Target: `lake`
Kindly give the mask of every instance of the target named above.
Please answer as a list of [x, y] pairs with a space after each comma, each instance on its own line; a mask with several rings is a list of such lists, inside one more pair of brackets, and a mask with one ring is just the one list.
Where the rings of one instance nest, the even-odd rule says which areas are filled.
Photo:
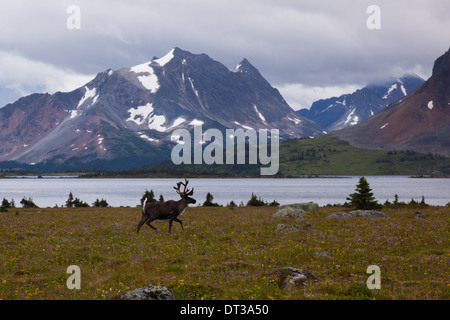
[[[140, 199], [146, 190], [153, 190], [157, 200], [161, 193], [166, 200], [179, 200], [178, 196], [173, 188], [180, 179], [165, 178], [97, 179], [87, 179], [60, 177], [45, 177], [41, 179], [28, 178], [0, 179], [0, 202], [4, 197], [8, 200], [14, 199], [16, 206], [20, 207], [20, 201], [23, 197], [30, 198], [40, 207], [51, 207], [64, 205], [70, 192], [77, 198], [91, 205], [97, 199], [105, 199], [112, 207], [127, 206], [134, 207], [140, 203]], [[354, 191], [360, 177], [279, 179], [267, 178], [257, 178], [253, 179], [243, 178], [194, 178], [190, 179], [189, 186], [195, 188], [194, 197], [199, 205], [205, 201], [207, 192], [211, 192], [214, 197], [214, 202], [225, 205], [232, 200], [239, 205], [241, 201], [245, 204], [251, 197], [252, 192], [265, 201], [270, 202], [274, 200], [282, 204], [313, 201], [320, 205], [344, 203], [348, 195]], [[424, 195], [426, 203], [436, 205], [444, 205], [450, 202], [450, 179], [428, 178], [411, 178], [403, 176], [366, 176], [368, 181], [377, 200], [383, 204], [387, 199], [392, 202], [396, 193], [399, 197], [399, 201], [409, 202], [413, 198], [419, 202]]]

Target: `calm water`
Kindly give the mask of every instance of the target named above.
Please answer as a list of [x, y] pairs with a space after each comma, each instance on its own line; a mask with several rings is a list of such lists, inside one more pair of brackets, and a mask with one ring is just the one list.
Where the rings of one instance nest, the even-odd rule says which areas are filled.
[[[20, 206], [20, 200], [24, 197], [31, 197], [39, 207], [49, 207], [64, 205], [69, 193], [91, 205], [97, 198], [104, 199], [113, 207], [126, 206], [136, 206], [139, 202], [146, 189], [153, 190], [157, 199], [161, 193], [166, 200], [179, 198], [172, 186], [181, 179], [89, 179], [67, 178], [47, 178], [41, 179], [24, 178], [20, 179], [0, 179], [0, 199], [15, 200], [16, 206]], [[224, 205], [233, 200], [237, 205], [242, 201], [246, 203], [250, 198], [252, 192], [266, 201], [271, 202], [275, 200], [281, 204], [313, 201], [320, 205], [344, 203], [348, 194], [353, 193], [360, 177], [345, 177], [341, 178], [293, 179], [271, 179], [267, 178], [255, 179], [190, 179], [189, 186], [195, 188], [194, 197], [201, 205], [205, 200], [207, 192], [211, 192], [214, 197], [214, 202]], [[413, 198], [419, 202], [424, 195], [427, 204], [444, 205], [450, 201], [450, 179], [430, 179], [426, 178], [414, 179], [406, 177], [392, 176], [366, 176], [375, 197], [380, 203], [388, 199], [392, 202], [396, 193], [401, 201], [409, 202]]]

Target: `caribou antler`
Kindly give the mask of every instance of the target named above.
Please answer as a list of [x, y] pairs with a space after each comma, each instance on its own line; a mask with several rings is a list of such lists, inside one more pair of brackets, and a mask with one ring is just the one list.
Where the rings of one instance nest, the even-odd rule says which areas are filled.
[[[176, 187], [173, 187], [177, 192], [180, 196], [188, 196], [193, 195], [194, 189], [193, 187], [191, 190], [187, 189], [187, 186], [189, 182], [186, 178], [184, 183], [180, 181], [181, 182], [178, 182]], [[184, 188], [183, 192], [180, 191], [181, 184], [182, 186], [183, 184]]]

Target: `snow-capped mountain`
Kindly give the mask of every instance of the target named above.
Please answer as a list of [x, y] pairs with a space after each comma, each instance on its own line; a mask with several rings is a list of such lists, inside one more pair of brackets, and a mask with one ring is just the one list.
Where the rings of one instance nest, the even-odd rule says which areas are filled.
[[450, 156], [450, 48], [446, 53], [437, 59], [434, 64], [432, 75], [426, 82], [405, 98], [391, 105], [361, 124], [338, 131], [334, 133], [339, 137], [358, 147], [378, 149], [394, 149], [403, 150], [408, 149], [428, 153]]
[[415, 75], [407, 75], [399, 79], [390, 80], [380, 84], [372, 84], [360, 89], [353, 93], [327, 99], [319, 100], [313, 103], [310, 109], [302, 109], [296, 112], [300, 115], [314, 121], [319, 124], [328, 132], [334, 131], [360, 123], [382, 110], [390, 104], [403, 98], [423, 83], [423, 79]]
[[172, 131], [179, 128], [192, 129], [195, 124], [203, 124], [203, 131], [209, 128], [226, 129], [279, 129], [281, 138], [297, 138], [322, 134], [321, 128], [316, 124], [298, 115], [290, 108], [277, 89], [272, 87], [246, 58], [232, 71], [204, 54], [193, 54], [175, 47], [164, 57], [131, 67], [118, 70], [109, 69], [100, 73], [91, 81], [72, 92], [49, 94], [32, 94], [0, 109], [0, 161], [13, 161], [30, 164], [45, 163], [66, 164], [76, 168], [80, 164], [104, 166], [106, 162], [115, 162], [113, 168], [124, 169], [170, 158], [170, 151], [176, 142], [171, 140]]

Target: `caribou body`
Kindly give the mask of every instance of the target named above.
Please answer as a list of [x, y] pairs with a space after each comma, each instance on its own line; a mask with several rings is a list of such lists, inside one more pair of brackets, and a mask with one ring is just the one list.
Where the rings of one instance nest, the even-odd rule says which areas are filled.
[[[171, 231], [173, 221], [179, 222], [184, 231], [182, 221], [177, 217], [182, 214], [190, 203], [196, 204], [196, 200], [190, 197], [193, 195], [194, 189], [188, 190], [187, 185], [189, 181], [185, 179], [185, 182], [178, 182], [176, 187], [174, 187], [178, 194], [180, 195], [181, 199], [177, 201], [171, 200], [163, 202], [147, 202], [147, 199], [145, 199], [142, 209], [142, 217], [137, 227], [137, 234], [144, 223], [155, 230], [159, 230], [152, 225], [151, 226], [151, 222], [155, 220], [169, 220], [169, 234]], [[183, 184], [184, 190], [180, 192], [180, 188]]]

